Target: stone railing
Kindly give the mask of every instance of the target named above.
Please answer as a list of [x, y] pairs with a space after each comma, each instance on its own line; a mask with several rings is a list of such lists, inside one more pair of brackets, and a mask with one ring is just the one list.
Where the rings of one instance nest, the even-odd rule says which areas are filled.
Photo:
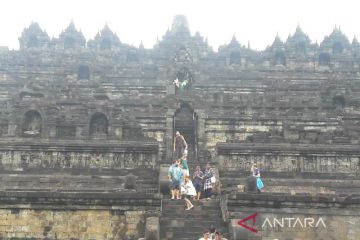
[[91, 141], [84, 142], [78, 141], [64, 141], [44, 142], [38, 141], [34, 142], [26, 141], [13, 141], [15, 142], [2, 141], [0, 144], [0, 169], [9, 171], [14, 170], [19, 171], [27, 169], [125, 169], [148, 168], [154, 169], [157, 163], [158, 155], [158, 143], [154, 142], [128, 141], [106, 142], [99, 144], [99, 142]]
[[105, 193], [101, 192], [97, 193], [91, 192], [59, 192], [37, 191], [33, 192], [29, 191], [23, 191], [19, 192], [15, 191], [0, 191], [0, 205], [4, 208], [8, 207], [22, 209], [62, 209], [66, 210], [97, 209], [102, 209], [135, 210], [155, 210], [159, 211], [161, 203], [160, 195], [156, 194], [150, 194], [138, 193], [124, 190], [120, 192]]
[[249, 171], [253, 163], [257, 163], [263, 172], [268, 172], [276, 174], [281, 174], [294, 175], [298, 174], [308, 176], [320, 177], [325, 176], [352, 178], [356, 178], [360, 177], [359, 171], [360, 163], [360, 149], [358, 145], [344, 145], [288, 144], [259, 144], [237, 143], [219, 143], [217, 146], [217, 156], [219, 163], [219, 169], [222, 171], [236, 171], [245, 173]]

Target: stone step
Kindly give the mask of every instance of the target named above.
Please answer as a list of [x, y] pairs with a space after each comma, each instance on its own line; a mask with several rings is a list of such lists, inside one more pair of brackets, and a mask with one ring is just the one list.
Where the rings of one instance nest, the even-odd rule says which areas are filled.
[[201, 221], [200, 221], [197, 219], [188, 218], [188, 216], [186, 215], [184, 215], [179, 218], [175, 218], [171, 216], [162, 217], [161, 219], [162, 223], [166, 226], [176, 227], [193, 226], [198, 226], [207, 225], [209, 226], [214, 225], [214, 226], [223, 224], [223, 223], [222, 219], [204, 219]]
[[[219, 212], [210, 211], [194, 210], [192, 209], [188, 211], [185, 210], [185, 206], [183, 209], [179, 210], [169, 210], [164, 213], [163, 214], [164, 217], [169, 217], [184, 216], [190, 217], [193, 219], [205, 219], [209, 217], [214, 217], [218, 218], [221, 217], [221, 213]], [[191, 213], [187, 213], [191, 211], [193, 212]]]
[[[161, 238], [159, 239], [179, 240], [177, 239], [192, 240], [196, 240], [202, 237], [202, 235], [203, 231], [208, 229], [212, 225], [206, 226], [208, 225], [203, 225], [203, 226], [191, 228], [183, 227], [185, 228], [167, 228], [167, 230], [161, 232]], [[225, 226], [217, 227], [215, 226], [217, 230], [221, 231], [223, 233], [227, 233], [228, 231], [226, 227]]]
[[[208, 206], [219, 206], [219, 200], [217, 199], [213, 199], [209, 200], [204, 200], [196, 201], [198, 200], [193, 200], [193, 202], [199, 204], [197, 205]], [[184, 200], [179, 200], [163, 199], [162, 201], [163, 205], [181, 205]]]
[[193, 240], [198, 239], [202, 236], [202, 232], [212, 226], [214, 226], [221, 231], [225, 233], [228, 232], [226, 225], [223, 221], [218, 199], [205, 200], [199, 201], [192, 201], [194, 205], [194, 208], [188, 211], [185, 210], [185, 200], [172, 200], [166, 199], [162, 201], [162, 214], [160, 222], [161, 230], [161, 239], [167, 240], [174, 239]]

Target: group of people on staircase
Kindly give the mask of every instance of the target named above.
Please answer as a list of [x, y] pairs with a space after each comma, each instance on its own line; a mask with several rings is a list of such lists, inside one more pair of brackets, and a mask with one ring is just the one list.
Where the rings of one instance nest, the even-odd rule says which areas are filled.
[[211, 198], [213, 185], [215, 182], [215, 177], [212, 169], [209, 164], [206, 164], [206, 167], [204, 171], [202, 171], [200, 165], [196, 166], [196, 170], [191, 178], [187, 161], [188, 152], [187, 151], [187, 144], [185, 139], [177, 130], [174, 142], [174, 147], [175, 159], [170, 167], [169, 166], [168, 176], [171, 183], [171, 199], [181, 199], [183, 195], [186, 205], [186, 210], [190, 210], [193, 206], [191, 200], [200, 200], [203, 191], [204, 194], [204, 198], [209, 200]]
[[[188, 163], [188, 146], [184, 137], [177, 130], [174, 140], [173, 150], [175, 158], [172, 165], [169, 167], [168, 174], [169, 180], [171, 184], [171, 200], [180, 199], [184, 199], [186, 206], [186, 210], [191, 210], [194, 206], [191, 200], [200, 200], [203, 196], [203, 199], [211, 199], [213, 185], [216, 182], [214, 173], [208, 162], [203, 172], [198, 164], [191, 178]], [[199, 240], [219, 240], [224, 239], [219, 231], [209, 229], [203, 232], [203, 237]], [[256, 187], [259, 193], [264, 186], [260, 178], [260, 170], [255, 163], [251, 168], [251, 174], [256, 180]]]

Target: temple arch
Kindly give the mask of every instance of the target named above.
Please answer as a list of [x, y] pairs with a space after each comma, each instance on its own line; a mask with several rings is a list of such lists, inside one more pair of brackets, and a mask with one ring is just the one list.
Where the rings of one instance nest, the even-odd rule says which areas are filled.
[[41, 135], [42, 125], [42, 118], [39, 112], [35, 110], [30, 110], [25, 113], [24, 118], [22, 129], [23, 129], [23, 134], [26, 136], [39, 136]]
[[178, 130], [180, 134], [183, 135], [187, 143], [188, 147], [188, 154], [189, 158], [194, 159], [198, 158], [197, 157], [197, 116], [192, 106], [191, 106], [187, 103], [183, 102], [180, 106], [176, 111], [174, 115], [174, 130], [173, 128], [174, 138], [176, 133]]
[[90, 125], [90, 129], [89, 131], [91, 136], [96, 135], [108, 135], [108, 131], [109, 123], [107, 117], [106, 118], [105, 114], [101, 113], [97, 112], [99, 113], [95, 113], [91, 118]]

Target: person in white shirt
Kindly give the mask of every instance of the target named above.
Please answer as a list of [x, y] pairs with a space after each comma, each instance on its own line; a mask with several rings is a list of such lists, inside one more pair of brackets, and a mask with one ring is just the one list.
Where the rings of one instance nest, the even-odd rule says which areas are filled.
[[203, 237], [198, 240], [211, 240], [210, 235], [210, 231], [209, 230], [205, 230], [203, 233]]
[[184, 199], [187, 207], [185, 210], [189, 210], [193, 208], [194, 207], [190, 200], [192, 198], [195, 196], [196, 196], [196, 192], [195, 188], [192, 183], [189, 176], [185, 176], [184, 181], [182, 185], [182, 194], [184, 195]]

